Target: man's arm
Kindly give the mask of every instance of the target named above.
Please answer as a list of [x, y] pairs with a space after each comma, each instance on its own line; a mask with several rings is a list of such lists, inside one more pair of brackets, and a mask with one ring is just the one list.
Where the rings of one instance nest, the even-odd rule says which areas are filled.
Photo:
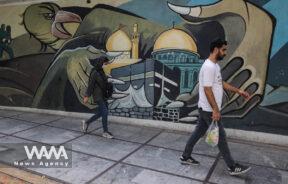
[[211, 106], [214, 112], [215, 109], [215, 111], [219, 111], [219, 109], [214, 96], [212, 89], [212, 87], [204, 87], [204, 91], [208, 101]]
[[219, 121], [221, 117], [220, 111], [216, 102], [214, 94], [213, 95], [212, 87], [204, 87], [204, 91], [208, 101], [213, 110], [212, 119], [215, 121]]
[[242, 96], [246, 99], [249, 99], [250, 98], [250, 94], [235, 87], [224, 81], [223, 82], [223, 87], [224, 89], [232, 92], [237, 93]]

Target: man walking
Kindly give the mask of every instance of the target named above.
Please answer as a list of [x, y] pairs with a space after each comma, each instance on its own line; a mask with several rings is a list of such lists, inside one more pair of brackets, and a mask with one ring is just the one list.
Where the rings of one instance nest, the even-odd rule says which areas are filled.
[[180, 159], [182, 164], [188, 164], [197, 165], [200, 163], [191, 157], [191, 154], [194, 146], [202, 136], [204, 136], [208, 128], [212, 121], [217, 121], [219, 128], [219, 138], [218, 147], [222, 156], [223, 156], [225, 162], [228, 167], [229, 175], [237, 175], [242, 174], [250, 170], [250, 167], [244, 166], [234, 162], [233, 158], [231, 156], [229, 148], [226, 139], [226, 134], [223, 126], [221, 122], [221, 113], [220, 113], [223, 94], [223, 89], [236, 93], [237, 93], [247, 99], [251, 96], [246, 92], [234, 87], [227, 83], [223, 81], [221, 75], [220, 71], [220, 67], [218, 61], [222, 60], [226, 56], [227, 48], [227, 42], [221, 39], [217, 39], [211, 43], [210, 48], [210, 54], [208, 60], [207, 58], [201, 68], [199, 75], [199, 102], [198, 100], [199, 116], [198, 123], [194, 131], [189, 139], [187, 143], [184, 151]]
[[84, 103], [87, 103], [90, 96], [92, 95], [93, 99], [98, 105], [98, 112], [89, 119], [87, 121], [83, 120], [82, 123], [82, 128], [84, 133], [87, 133], [88, 128], [90, 124], [91, 123], [101, 117], [102, 117], [103, 134], [102, 135], [103, 137], [111, 139], [114, 136], [108, 130], [107, 120], [108, 118], [108, 106], [107, 99], [110, 97], [111, 93], [109, 90], [109, 85], [107, 77], [104, 72], [102, 68], [104, 64], [108, 64], [109, 63], [109, 59], [105, 56], [101, 56], [94, 61], [93, 62], [94, 67], [91, 72], [89, 79], [88, 86], [86, 93], [84, 97]]

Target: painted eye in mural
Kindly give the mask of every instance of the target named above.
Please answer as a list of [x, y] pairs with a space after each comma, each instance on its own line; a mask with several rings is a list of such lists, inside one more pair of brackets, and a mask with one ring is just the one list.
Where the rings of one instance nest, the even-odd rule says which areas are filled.
[[43, 13], [44, 18], [48, 20], [52, 20], [54, 18], [55, 14], [53, 13]]
[[8, 38], [7, 43], [10, 44], [12, 40], [10, 38], [9, 40]]
[[3, 38], [2, 41], [2, 43], [5, 43], [6, 39], [7, 38]]

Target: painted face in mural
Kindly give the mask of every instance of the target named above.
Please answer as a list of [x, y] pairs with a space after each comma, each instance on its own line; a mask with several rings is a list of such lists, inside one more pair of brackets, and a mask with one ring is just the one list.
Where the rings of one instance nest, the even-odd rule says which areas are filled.
[[67, 39], [71, 38], [76, 31], [81, 20], [80, 16], [71, 12], [67, 12], [60, 9], [59, 5], [52, 3], [43, 3], [39, 4], [35, 4], [28, 7], [25, 11], [23, 15], [23, 23], [25, 27], [28, 32], [42, 43], [51, 47], [55, 49], [59, 49]]
[[32, 35], [36, 37], [40, 41], [44, 40], [47, 42], [53, 43], [57, 42], [57, 38], [53, 36], [49, 30], [50, 30], [56, 14], [59, 10], [60, 8], [58, 5], [50, 3], [44, 3], [42, 4], [37, 4], [29, 6], [25, 11], [23, 15], [23, 23], [26, 29]]

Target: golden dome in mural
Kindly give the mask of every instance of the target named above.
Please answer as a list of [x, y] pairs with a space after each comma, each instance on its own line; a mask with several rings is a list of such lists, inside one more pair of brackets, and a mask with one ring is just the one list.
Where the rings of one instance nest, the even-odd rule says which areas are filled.
[[108, 38], [106, 45], [107, 52], [108, 51], [130, 51], [132, 47], [132, 45], [131, 41], [129, 37], [123, 30], [120, 29], [116, 31]]
[[196, 43], [192, 37], [190, 35], [183, 31], [178, 29], [173, 28], [162, 33], [157, 39], [154, 45], [154, 51], [166, 49], [177, 49], [186, 50], [197, 53], [197, 47]]

